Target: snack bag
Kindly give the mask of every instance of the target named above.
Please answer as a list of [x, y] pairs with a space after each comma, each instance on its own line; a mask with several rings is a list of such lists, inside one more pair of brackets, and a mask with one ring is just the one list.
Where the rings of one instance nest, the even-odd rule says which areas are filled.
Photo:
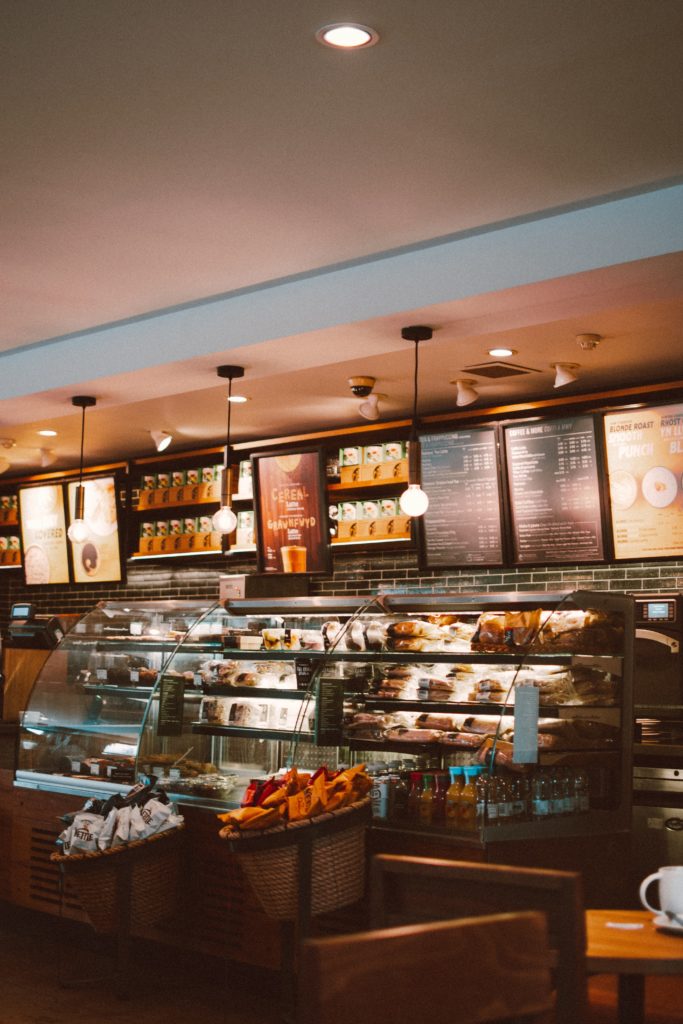
[[102, 851], [111, 847], [118, 817], [118, 809], [114, 806], [109, 812], [105, 819], [97, 841], [98, 848]]
[[68, 853], [73, 854], [97, 851], [97, 839], [106, 820], [100, 815], [87, 812], [79, 812], [75, 817], [72, 825]]
[[112, 840], [111, 846], [114, 848], [129, 841], [130, 827], [131, 807], [128, 805], [119, 809], [117, 818], [115, 831]]

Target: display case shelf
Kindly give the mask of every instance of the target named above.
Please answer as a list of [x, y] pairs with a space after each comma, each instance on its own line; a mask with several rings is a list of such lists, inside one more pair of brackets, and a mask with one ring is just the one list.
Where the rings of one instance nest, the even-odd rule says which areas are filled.
[[300, 732], [288, 730], [279, 730], [233, 726], [196, 722], [192, 724], [192, 733], [212, 736], [228, 736], [252, 739], [300, 742], [313, 743], [314, 735], [308, 732]]

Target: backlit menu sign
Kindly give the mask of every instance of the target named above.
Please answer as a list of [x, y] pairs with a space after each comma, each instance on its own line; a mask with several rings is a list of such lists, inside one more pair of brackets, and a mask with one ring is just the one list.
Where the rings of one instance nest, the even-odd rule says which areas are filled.
[[594, 418], [587, 415], [548, 421], [530, 422], [505, 427], [506, 461], [509, 485], [514, 562], [520, 564], [593, 562], [604, 558], [602, 520]]
[[[90, 583], [120, 581], [122, 577], [118, 525], [115, 477], [110, 476], [84, 480], [84, 521], [89, 534], [83, 543], [72, 543], [73, 577], [75, 583]], [[68, 483], [68, 500], [70, 521], [74, 519], [77, 483]]]
[[604, 420], [615, 559], [657, 558], [683, 555], [683, 404], [677, 404], [606, 414]]
[[421, 554], [423, 563], [428, 567], [471, 565], [500, 565], [503, 560], [503, 550], [496, 431], [491, 428], [477, 428], [452, 432], [421, 435], [421, 465], [422, 485], [429, 497], [429, 507], [423, 518], [421, 537]]
[[265, 453], [252, 456], [258, 545], [257, 552], [259, 571], [269, 573], [316, 573], [329, 571], [329, 546], [327, 534], [327, 511], [322, 456], [319, 449], [275, 454]]
[[40, 585], [69, 582], [69, 573], [63, 489], [61, 483], [19, 489], [19, 499], [24, 571], [26, 585]]

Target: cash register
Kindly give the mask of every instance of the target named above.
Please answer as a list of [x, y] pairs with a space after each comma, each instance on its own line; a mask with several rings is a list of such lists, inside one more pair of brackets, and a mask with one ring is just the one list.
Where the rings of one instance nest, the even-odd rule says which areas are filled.
[[50, 649], [56, 647], [65, 634], [58, 617], [51, 615], [37, 615], [33, 604], [29, 602], [12, 604], [8, 629], [8, 647], [40, 649]]

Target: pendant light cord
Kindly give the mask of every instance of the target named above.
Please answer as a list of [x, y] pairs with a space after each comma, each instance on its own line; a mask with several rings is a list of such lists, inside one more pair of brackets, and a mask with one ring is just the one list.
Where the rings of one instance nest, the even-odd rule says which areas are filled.
[[85, 406], [82, 407], [82, 425], [81, 432], [80, 455], [79, 482], [79, 486], [83, 486], [82, 485], [84, 442], [85, 420]]
[[231, 399], [232, 377], [229, 378], [228, 393], [228, 408], [227, 423], [226, 446], [226, 470], [229, 470], [231, 451], [231, 408], [232, 404]]
[[415, 340], [415, 347], [414, 374], [414, 400], [411, 437], [415, 437], [417, 432], [417, 418], [418, 396], [418, 351], [419, 341]]

